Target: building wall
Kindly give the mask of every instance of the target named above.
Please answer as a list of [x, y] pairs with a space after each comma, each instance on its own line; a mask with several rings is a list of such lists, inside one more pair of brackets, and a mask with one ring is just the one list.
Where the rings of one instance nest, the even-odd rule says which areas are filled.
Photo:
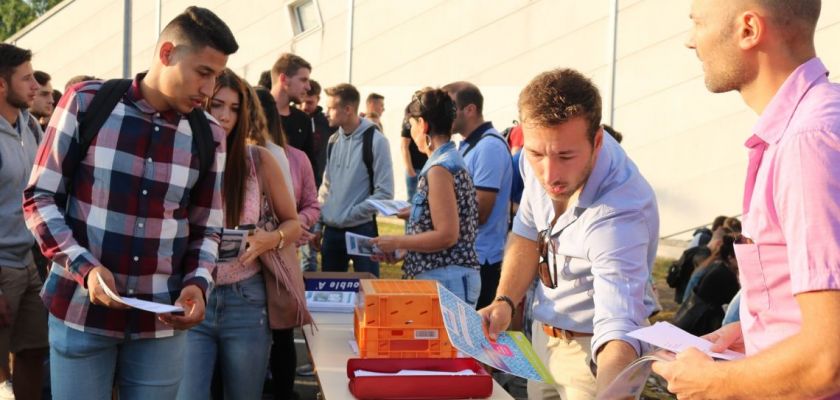
[[[485, 116], [501, 130], [517, 118], [516, 101], [520, 89], [537, 73], [556, 67], [573, 67], [589, 75], [605, 94], [609, 92], [610, 30], [610, 0], [502, 0], [490, 2], [479, 0], [355, 0], [354, 18], [352, 80], [364, 97], [373, 90], [386, 96], [386, 112], [383, 117], [394, 163], [397, 198], [405, 195], [398, 134], [404, 106], [414, 91], [425, 86], [440, 86], [456, 80], [470, 80], [481, 88], [485, 97]], [[709, 222], [716, 214], [738, 215], [747, 157], [742, 146], [756, 118], [736, 93], [713, 95], [706, 91], [699, 62], [683, 45], [690, 29], [689, 2], [668, 0], [619, 0], [614, 126], [624, 134], [624, 146], [657, 192], [661, 215], [661, 234], [665, 236]], [[261, 71], [268, 69], [282, 51], [293, 51], [313, 63], [313, 77], [327, 87], [347, 80], [348, 0], [317, 0], [322, 26], [295, 38], [286, 0], [218, 0], [206, 1], [162, 0], [162, 7], [163, 25], [193, 2], [209, 8], [228, 23], [240, 44], [240, 50], [229, 59], [228, 66], [255, 84]], [[88, 74], [108, 78], [122, 75], [123, 2], [114, 0], [66, 0], [61, 11], [46, 16], [10, 40], [35, 52], [34, 66], [52, 74], [59, 89], [70, 76]], [[146, 69], [153, 55], [156, 38], [155, 0], [132, 2], [132, 74]], [[824, 2], [817, 38], [817, 50], [829, 68], [840, 64], [840, 53], [832, 48], [830, 40], [840, 35], [840, 2]]]

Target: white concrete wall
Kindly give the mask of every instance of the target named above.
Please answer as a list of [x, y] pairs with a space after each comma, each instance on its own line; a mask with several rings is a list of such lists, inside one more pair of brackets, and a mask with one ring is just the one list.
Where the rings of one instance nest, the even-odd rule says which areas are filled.
[[[386, 111], [383, 118], [395, 166], [397, 197], [405, 197], [398, 133], [404, 106], [414, 91], [425, 86], [440, 86], [455, 80], [469, 80], [480, 86], [485, 96], [485, 116], [501, 130], [516, 119], [516, 99], [521, 88], [538, 72], [557, 67], [575, 67], [590, 76], [600, 88], [609, 88], [609, 0], [355, 0], [352, 82], [359, 88], [363, 98], [373, 90], [386, 96]], [[757, 117], [744, 106], [738, 94], [711, 95], [704, 87], [701, 67], [693, 52], [683, 46], [689, 30], [689, 2], [669, 0], [620, 0], [618, 34], [614, 124], [625, 136], [624, 146], [658, 193], [663, 236], [708, 222], [717, 214], [739, 214], [746, 158], [742, 145]], [[212, 9], [229, 24], [240, 44], [240, 51], [231, 57], [227, 65], [254, 83], [283, 51], [294, 51], [313, 63], [313, 77], [327, 87], [347, 80], [348, 0], [316, 0], [323, 25], [315, 30], [294, 38], [286, 0], [223, 0], [203, 1], [163, 0], [162, 25], [193, 3]], [[123, 2], [118, 0], [66, 0], [64, 9], [38, 22], [38, 26], [13, 38], [17, 45], [34, 50], [34, 66], [52, 74], [59, 89], [70, 76], [85, 73], [107, 78], [121, 75]], [[149, 63], [156, 40], [155, 1], [137, 0], [133, 1], [132, 73], [143, 71]], [[840, 53], [830, 45], [840, 32], [840, 2], [824, 2], [817, 40], [818, 53], [829, 67], [840, 65]]]

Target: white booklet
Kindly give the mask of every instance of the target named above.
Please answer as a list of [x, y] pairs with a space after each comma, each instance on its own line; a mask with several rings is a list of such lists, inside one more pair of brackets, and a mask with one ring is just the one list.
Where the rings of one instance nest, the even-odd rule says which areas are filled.
[[100, 275], [97, 275], [100, 285], [111, 299], [134, 308], [158, 314], [180, 312], [181, 313], [185, 311], [182, 307], [178, 306], [159, 303], [128, 297], [122, 297], [112, 291], [105, 283]]
[[349, 255], [353, 255], [369, 257], [375, 254], [380, 253], [377, 247], [372, 243], [371, 238], [366, 236], [357, 234], [350, 232], [345, 233], [346, 250]]
[[370, 199], [365, 200], [376, 208], [378, 212], [384, 216], [390, 216], [395, 215], [401, 210], [411, 206], [412, 205], [408, 202], [400, 200], [385, 200]]
[[218, 257], [218, 262], [224, 262], [237, 259], [246, 249], [248, 232], [247, 230], [228, 229], [226, 228], [222, 230], [221, 240], [219, 244]]
[[628, 336], [632, 337], [663, 349], [678, 353], [691, 347], [694, 347], [714, 358], [726, 360], [736, 360], [744, 357], [744, 354], [729, 350], [719, 353], [710, 351], [712, 343], [709, 341], [691, 334], [667, 322], [660, 321], [650, 326], [639, 329], [629, 333]]
[[308, 309], [312, 312], [325, 312], [348, 313], [352, 313], [356, 305], [356, 293], [352, 292], [320, 291], [306, 291], [305, 296]]

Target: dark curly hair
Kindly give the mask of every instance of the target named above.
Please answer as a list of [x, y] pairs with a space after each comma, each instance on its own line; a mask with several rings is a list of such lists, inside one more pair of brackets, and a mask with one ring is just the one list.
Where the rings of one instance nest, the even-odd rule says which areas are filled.
[[451, 136], [451, 131], [456, 112], [455, 104], [449, 95], [442, 89], [426, 88], [416, 91], [406, 110], [409, 117], [418, 118], [422, 117], [429, 126], [429, 135], [440, 135]]

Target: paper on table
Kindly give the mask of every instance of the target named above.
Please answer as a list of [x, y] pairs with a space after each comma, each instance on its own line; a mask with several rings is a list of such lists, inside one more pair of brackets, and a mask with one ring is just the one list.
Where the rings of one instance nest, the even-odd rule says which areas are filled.
[[366, 201], [375, 207], [379, 213], [385, 216], [390, 216], [395, 215], [401, 210], [410, 206], [411, 204], [405, 201], [399, 200], [386, 200], [368, 199]]
[[440, 371], [418, 370], [403, 370], [393, 373], [387, 373], [363, 370], [358, 370], [354, 371], [354, 376], [359, 377], [393, 376], [469, 376], [476, 375], [476, 373], [469, 369], [458, 371]]
[[717, 353], [710, 350], [712, 343], [706, 340], [691, 334], [667, 322], [658, 322], [651, 326], [639, 329], [629, 333], [628, 336], [638, 339], [658, 347], [677, 353], [693, 346], [711, 357], [726, 360], [733, 360], [743, 358], [744, 354], [729, 350], [722, 353]]
[[157, 314], [178, 312], [182, 312], [184, 311], [183, 307], [142, 300], [136, 298], [122, 297], [112, 291], [105, 283], [100, 275], [97, 275], [98, 280], [100, 285], [108, 296], [112, 299], [122, 304], [128, 305], [128, 306]]

